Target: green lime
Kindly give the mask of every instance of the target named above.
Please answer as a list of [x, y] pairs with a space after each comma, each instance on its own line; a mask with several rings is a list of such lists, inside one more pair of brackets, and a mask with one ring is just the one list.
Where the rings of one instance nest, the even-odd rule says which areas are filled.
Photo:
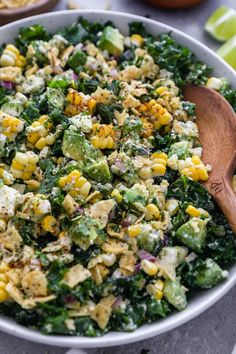
[[205, 30], [216, 39], [220, 41], [225, 41], [229, 39], [233, 36], [236, 35], [236, 11], [225, 6], [220, 6], [208, 19], [205, 25]]
[[230, 39], [225, 43], [221, 46], [217, 52], [217, 54], [221, 57], [230, 65], [236, 70], [236, 35]]

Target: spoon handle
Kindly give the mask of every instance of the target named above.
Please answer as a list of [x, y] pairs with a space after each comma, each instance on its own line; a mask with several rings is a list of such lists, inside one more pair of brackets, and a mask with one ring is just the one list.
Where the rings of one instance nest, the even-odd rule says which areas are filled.
[[234, 156], [233, 156], [226, 173], [224, 174], [213, 170], [210, 175], [210, 177], [206, 185], [207, 189], [216, 201], [226, 217], [235, 235], [236, 235], [236, 194], [234, 190], [233, 191], [232, 177], [235, 170], [236, 162], [236, 151]]

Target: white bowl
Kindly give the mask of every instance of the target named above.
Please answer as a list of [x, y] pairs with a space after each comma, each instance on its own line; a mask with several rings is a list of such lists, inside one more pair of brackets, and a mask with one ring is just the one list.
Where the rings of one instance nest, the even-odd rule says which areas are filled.
[[[203, 291], [190, 300], [188, 306], [184, 311], [172, 314], [165, 319], [160, 320], [152, 324], [142, 326], [134, 332], [130, 333], [118, 332], [112, 332], [100, 337], [95, 338], [57, 335], [44, 335], [37, 331], [31, 330], [18, 324], [13, 320], [4, 317], [0, 317], [0, 330], [8, 333], [28, 340], [42, 343], [52, 345], [68, 347], [89, 348], [106, 347], [125, 344], [143, 340], [160, 334], [168, 331], [192, 319], [210, 307], [228, 292], [236, 283], [236, 264], [229, 269], [229, 276], [227, 280], [210, 290]], [[32, 17], [4, 26], [0, 28], [0, 44], [5, 43], [12, 42], [17, 35], [19, 28], [39, 23], [43, 25], [50, 31], [55, 32], [61, 27], [69, 25], [80, 16], [82, 16], [91, 21], [101, 22], [112, 21], [120, 30], [123, 34], [128, 34], [128, 24], [133, 21], [140, 21], [144, 23], [147, 29], [151, 34], [156, 35], [162, 32], [171, 32], [174, 39], [181, 44], [191, 49], [197, 56], [197, 58], [214, 68], [214, 75], [226, 77], [236, 89], [236, 75], [234, 70], [221, 59], [211, 50], [196, 40], [186, 34], [164, 24], [142, 17], [118, 12], [85, 10], [83, 11], [65, 11], [46, 14]]]

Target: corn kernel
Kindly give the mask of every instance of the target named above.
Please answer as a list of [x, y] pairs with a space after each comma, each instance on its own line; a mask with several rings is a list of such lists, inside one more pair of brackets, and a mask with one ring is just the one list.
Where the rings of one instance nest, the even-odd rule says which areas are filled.
[[35, 145], [36, 148], [40, 150], [42, 150], [47, 144], [46, 138], [43, 137], [39, 139]]
[[47, 215], [46, 218], [45, 216], [41, 222], [41, 225], [44, 230], [48, 232], [55, 233], [56, 227], [57, 229], [57, 222], [56, 218], [51, 215]]
[[0, 303], [5, 302], [8, 298], [9, 297], [7, 292], [5, 291], [7, 290], [1, 289], [0, 290]]
[[155, 91], [157, 94], [161, 94], [165, 92], [165, 91], [169, 91], [168, 90], [166, 86], [162, 86], [158, 87]]
[[158, 270], [158, 266], [157, 264], [150, 261], [146, 259], [143, 259], [141, 262], [141, 267], [145, 273], [149, 275], [149, 276], [153, 276], [157, 274]]
[[13, 159], [12, 163], [11, 167], [12, 165], [12, 168], [22, 171], [24, 170], [25, 165], [19, 162], [15, 159]]
[[161, 159], [167, 161], [167, 159], [168, 157], [166, 153], [162, 152], [155, 152], [151, 155], [151, 159]]
[[181, 175], [184, 175], [191, 178], [195, 181], [198, 181], [199, 179], [197, 171], [195, 167], [192, 167], [188, 168], [184, 168], [184, 169], [180, 171]]
[[157, 206], [151, 203], [146, 206], [146, 211], [145, 213], [146, 219], [150, 220], [154, 218], [157, 219], [159, 218], [160, 214], [159, 210]]
[[116, 255], [114, 254], [102, 254], [102, 256], [103, 264], [108, 267], [112, 266], [116, 261]]
[[157, 280], [156, 282], [152, 284], [148, 284], [147, 287], [147, 292], [151, 295], [157, 300], [161, 300], [163, 297], [164, 282], [161, 280]]
[[194, 155], [193, 157], [192, 155], [192, 161], [194, 165], [197, 165], [202, 164], [200, 157], [198, 155]]
[[129, 226], [128, 229], [128, 233], [129, 237], [136, 237], [140, 234], [142, 230], [140, 226], [138, 225], [131, 225], [133, 226]]
[[202, 214], [201, 213], [198, 209], [191, 205], [189, 205], [186, 209], [186, 213], [190, 215], [192, 217], [198, 217]]
[[159, 118], [158, 122], [162, 125], [168, 125], [173, 119], [170, 113], [167, 112], [165, 113]]
[[161, 164], [155, 164], [150, 168], [152, 168], [153, 176], [154, 177], [161, 176], [165, 175], [166, 171], [166, 167]]
[[152, 171], [150, 167], [144, 167], [140, 169], [139, 173], [139, 177], [145, 180], [150, 179], [154, 176], [153, 175]]
[[170, 215], [171, 216], [175, 215], [179, 209], [179, 204], [178, 200], [174, 199], [170, 199], [166, 201], [166, 205], [165, 206], [168, 211]]
[[92, 114], [93, 114], [96, 107], [96, 100], [94, 99], [90, 99], [87, 104], [88, 109], [91, 115]]
[[131, 38], [131, 43], [137, 46], [138, 47], [142, 47], [144, 43], [144, 38], [139, 34], [133, 34], [132, 36], [131, 34], [130, 40]]
[[203, 165], [200, 167], [196, 169], [199, 180], [203, 181], [203, 182], [208, 180], [209, 176], [208, 177], [208, 173], [205, 166]]
[[99, 148], [100, 146], [100, 140], [98, 136], [94, 136], [91, 138], [91, 142], [95, 148]]
[[111, 196], [115, 198], [118, 203], [120, 203], [121, 202], [123, 198], [118, 189], [114, 189], [111, 194]]

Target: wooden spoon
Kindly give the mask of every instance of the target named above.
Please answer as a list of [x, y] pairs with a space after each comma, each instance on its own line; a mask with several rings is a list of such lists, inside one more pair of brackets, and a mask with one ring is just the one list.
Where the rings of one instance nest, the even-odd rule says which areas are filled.
[[188, 85], [184, 89], [184, 96], [186, 100], [196, 104], [196, 121], [199, 131], [199, 139], [203, 147], [203, 163], [212, 165], [212, 170], [209, 175], [209, 180], [204, 184], [209, 192], [219, 205], [225, 215], [235, 234], [236, 234], [236, 194], [233, 189], [232, 182], [232, 177], [234, 173], [236, 165], [236, 114], [226, 99], [214, 90], [201, 86]]

